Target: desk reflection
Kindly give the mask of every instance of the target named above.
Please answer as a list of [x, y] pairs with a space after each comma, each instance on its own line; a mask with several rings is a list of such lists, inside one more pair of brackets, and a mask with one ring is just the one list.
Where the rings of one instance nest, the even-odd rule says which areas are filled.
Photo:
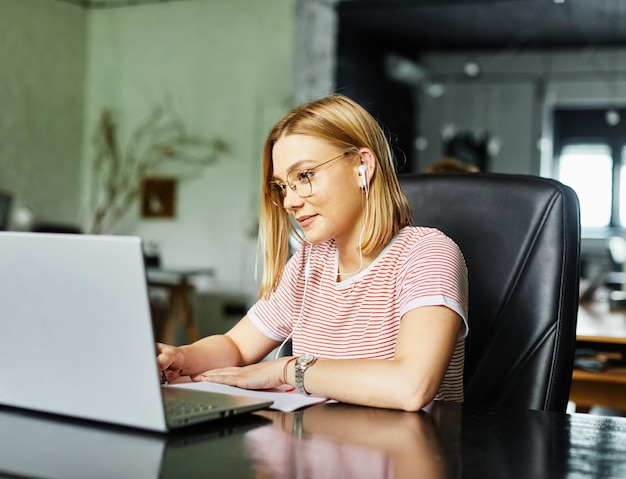
[[438, 416], [436, 411], [413, 413], [340, 404], [331, 404], [321, 407], [313, 407], [295, 413], [283, 413], [269, 410], [256, 413], [272, 421], [273, 427], [265, 427], [254, 430], [246, 434], [251, 454], [257, 462], [257, 478], [285, 478], [303, 477], [312, 479], [333, 477], [350, 478], [399, 478], [416, 477], [428, 479], [458, 478], [460, 424], [461, 414], [448, 414], [443, 418]]
[[242, 439], [246, 432], [270, 423], [266, 419], [250, 414], [190, 427], [167, 434], [154, 433], [38, 413], [34, 413], [12, 408], [0, 407], [0, 477], [43, 478], [86, 478], [145, 479], [168, 478], [250, 477], [251, 465], [245, 459], [245, 450]]
[[332, 477], [359, 478], [513, 478], [544, 479], [575, 478], [626, 478], [626, 419], [577, 414], [571, 415], [528, 410], [502, 410], [492, 411], [467, 408], [461, 404], [435, 403], [426, 411], [414, 413], [364, 408], [340, 404], [315, 406], [301, 412], [301, 416], [268, 411], [259, 413], [272, 421], [272, 425], [246, 432], [248, 452], [255, 464], [256, 478]]
[[434, 479], [463, 478], [552, 479], [593, 478], [602, 479], [626, 477], [626, 419], [582, 414], [571, 415], [523, 410], [482, 410], [451, 403], [436, 403], [426, 411], [411, 413], [338, 404], [315, 405], [295, 413], [282, 413], [270, 410], [230, 418], [165, 435], [161, 435], [0, 407], [0, 476], [50, 478], [222, 478], [377, 478], [421, 478]]

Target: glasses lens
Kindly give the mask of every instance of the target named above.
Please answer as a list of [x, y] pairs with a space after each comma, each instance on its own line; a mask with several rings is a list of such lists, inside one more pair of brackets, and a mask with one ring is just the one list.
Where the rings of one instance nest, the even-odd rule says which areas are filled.
[[289, 174], [287, 181], [288, 183], [300, 197], [304, 198], [308, 197], [312, 195], [311, 172], [306, 170], [304, 171], [295, 171]]

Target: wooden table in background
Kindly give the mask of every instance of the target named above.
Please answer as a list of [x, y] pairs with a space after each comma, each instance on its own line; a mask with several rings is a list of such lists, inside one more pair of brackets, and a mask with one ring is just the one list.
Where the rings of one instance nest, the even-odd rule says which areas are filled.
[[[580, 346], [589, 346], [600, 351], [607, 350], [619, 350], [626, 351], [626, 311], [610, 311], [608, 303], [581, 303], [578, 314], [577, 341]], [[570, 400], [576, 403], [578, 410], [588, 410], [591, 406], [595, 405], [626, 410], [626, 367], [613, 367], [600, 372], [591, 372], [575, 369], [573, 373]]]
[[200, 338], [197, 326], [191, 305], [191, 297], [194, 287], [190, 280], [191, 277], [199, 275], [211, 276], [215, 273], [210, 269], [173, 271], [167, 270], [148, 269], [148, 285], [151, 287], [166, 288], [168, 292], [168, 303], [167, 310], [161, 336], [159, 340], [167, 344], [176, 344], [175, 329], [177, 323], [181, 324], [184, 328], [186, 332], [188, 342], [194, 342]]

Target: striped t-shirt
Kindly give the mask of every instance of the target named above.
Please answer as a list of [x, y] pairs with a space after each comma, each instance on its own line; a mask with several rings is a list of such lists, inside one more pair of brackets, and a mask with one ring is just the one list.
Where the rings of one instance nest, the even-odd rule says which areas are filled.
[[367, 268], [350, 279], [336, 282], [338, 254], [334, 240], [314, 245], [304, 244], [287, 263], [277, 289], [266, 299], [259, 299], [248, 313], [249, 318], [262, 333], [273, 340], [282, 341], [292, 333], [292, 348], [294, 356], [309, 352], [322, 359], [393, 359], [401, 320], [405, 312], [424, 306], [443, 305], [458, 313], [463, 320], [452, 359], [436, 398], [442, 400], [463, 401], [463, 374], [465, 337], [468, 330], [467, 315], [468, 295], [467, 272], [462, 253], [452, 240], [436, 229], [421, 227], [405, 227]]

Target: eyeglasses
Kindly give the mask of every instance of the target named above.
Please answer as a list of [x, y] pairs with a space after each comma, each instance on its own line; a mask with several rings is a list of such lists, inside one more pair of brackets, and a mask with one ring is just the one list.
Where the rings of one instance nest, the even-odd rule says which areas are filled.
[[304, 170], [293, 170], [288, 174], [285, 182], [273, 181], [269, 182], [267, 192], [272, 202], [275, 206], [282, 207], [287, 193], [287, 186], [300, 197], [305, 198], [310, 197], [313, 193], [312, 179], [314, 176], [314, 170], [323, 166], [348, 154], [348, 151], [341, 154], [315, 166]]

